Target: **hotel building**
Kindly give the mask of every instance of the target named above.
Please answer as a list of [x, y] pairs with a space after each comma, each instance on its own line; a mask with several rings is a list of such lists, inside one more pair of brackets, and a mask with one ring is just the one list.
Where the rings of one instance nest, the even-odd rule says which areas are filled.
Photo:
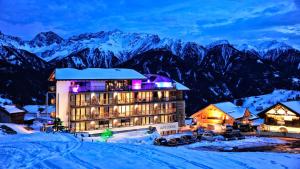
[[70, 68], [61, 68], [55, 70], [50, 76], [49, 80], [55, 83], [56, 87], [55, 91], [56, 95], [56, 111], [55, 116], [60, 118], [63, 122], [64, 126], [75, 132], [87, 131], [93, 133], [100, 132], [109, 127], [112, 131], [129, 130], [134, 130], [153, 126], [157, 127], [158, 131], [163, 134], [174, 133], [180, 126], [184, 125], [185, 111], [184, 91], [189, 90], [187, 87], [169, 78], [163, 76], [150, 74], [148, 75], [143, 75], [131, 69], [113, 69], [91, 68], [81, 70]]

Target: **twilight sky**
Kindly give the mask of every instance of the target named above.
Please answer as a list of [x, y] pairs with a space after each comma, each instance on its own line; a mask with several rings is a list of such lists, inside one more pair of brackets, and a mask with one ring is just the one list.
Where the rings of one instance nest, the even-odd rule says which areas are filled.
[[63, 37], [68, 37], [75, 34], [90, 32], [106, 31], [115, 29], [119, 29], [126, 32], [140, 32], [157, 34], [163, 37], [179, 38], [185, 41], [194, 41], [204, 44], [221, 39], [226, 39], [233, 43], [239, 43], [274, 39], [286, 42], [300, 48], [300, 0], [195, 0], [92, 0], [19, 0], [0, 0], [0, 31], [6, 34], [19, 36], [25, 39], [32, 39], [38, 32], [51, 30]]

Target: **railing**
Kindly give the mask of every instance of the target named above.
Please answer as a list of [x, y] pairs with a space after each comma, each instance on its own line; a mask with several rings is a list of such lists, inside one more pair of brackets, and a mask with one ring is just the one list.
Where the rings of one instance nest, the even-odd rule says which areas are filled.
[[106, 86], [71, 86], [69, 89], [69, 90], [71, 93], [86, 92], [106, 91], [132, 91], [147, 90], [164, 89], [171, 89], [176, 87], [175, 84], [176, 83], [172, 84], [172, 87], [159, 87], [154, 83], [142, 83], [141, 85], [141, 89], [136, 89], [132, 88], [132, 85], [122, 86], [123, 87], [110, 86], [104, 87]]
[[155, 97], [149, 98], [151, 97], [145, 98], [140, 98], [122, 99], [100, 99], [102, 100], [96, 99], [81, 101], [72, 101], [71, 99], [70, 104], [72, 106], [91, 106], [108, 105], [125, 104], [143, 103], [160, 102], [172, 101], [176, 101], [177, 100], [176, 96], [170, 96], [172, 97], [156, 98]]
[[167, 109], [155, 110], [152, 112], [150, 113], [149, 111], [148, 113], [144, 111], [134, 111], [122, 113], [116, 112], [118, 111], [112, 112], [110, 115], [108, 112], [101, 114], [86, 115], [82, 116], [77, 116], [71, 117], [71, 121], [76, 121], [93, 120], [98, 120], [112, 118], [133, 117], [144, 116], [148, 116], [163, 115], [174, 114], [176, 113], [176, 109], [174, 108], [170, 108], [172, 109]]

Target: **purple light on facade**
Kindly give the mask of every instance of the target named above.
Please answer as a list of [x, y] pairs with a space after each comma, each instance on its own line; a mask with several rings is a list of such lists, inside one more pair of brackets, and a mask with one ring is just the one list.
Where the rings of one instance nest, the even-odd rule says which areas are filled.
[[135, 90], [140, 90], [141, 88], [141, 86], [142, 80], [132, 80], [132, 89]]
[[77, 86], [73, 86], [72, 89], [73, 92], [77, 93], [79, 89], [79, 85], [75, 85]]
[[157, 82], [155, 83], [158, 88], [171, 88], [172, 87], [172, 83], [170, 82]]

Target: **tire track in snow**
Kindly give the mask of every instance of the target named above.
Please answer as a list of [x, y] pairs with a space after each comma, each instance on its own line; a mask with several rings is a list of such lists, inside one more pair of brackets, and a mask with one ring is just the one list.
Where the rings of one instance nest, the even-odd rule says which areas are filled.
[[193, 161], [187, 159], [173, 154], [163, 151], [157, 149], [150, 149], [150, 148], [145, 146], [145, 147], [142, 148], [146, 149], [151, 150], [152, 153], [153, 151], [154, 150], [157, 152], [155, 153], [159, 155], [159, 153], [161, 153], [167, 155], [176, 159], [180, 159], [186, 162], [196, 166], [199, 167], [206, 169], [214, 169], [206, 165]]

